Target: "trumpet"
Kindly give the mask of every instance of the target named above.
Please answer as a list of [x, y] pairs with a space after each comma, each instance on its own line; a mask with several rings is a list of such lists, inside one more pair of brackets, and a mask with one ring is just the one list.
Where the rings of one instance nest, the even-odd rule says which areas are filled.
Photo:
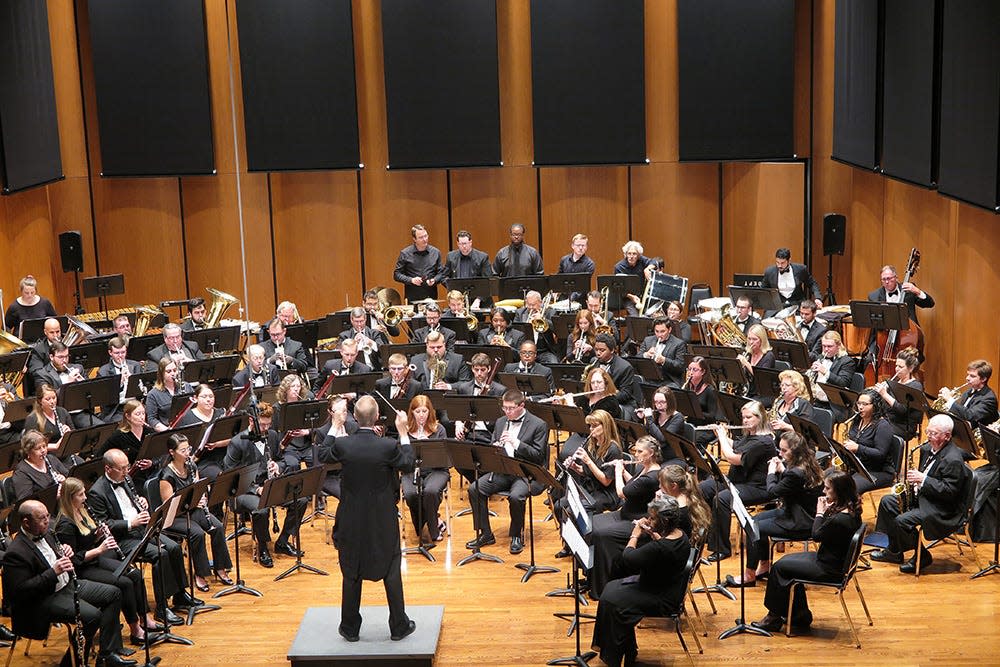
[[[938, 411], [945, 411], [947, 402], [948, 399], [941, 395], [940, 391], [938, 396], [931, 405], [931, 408]], [[950, 393], [956, 398], [969, 383], [970, 382], [966, 382], [961, 385], [950, 389]], [[944, 392], [944, 389], [940, 390]]]
[[497, 346], [510, 347], [510, 346], [502, 334], [494, 334], [490, 339], [490, 344]]

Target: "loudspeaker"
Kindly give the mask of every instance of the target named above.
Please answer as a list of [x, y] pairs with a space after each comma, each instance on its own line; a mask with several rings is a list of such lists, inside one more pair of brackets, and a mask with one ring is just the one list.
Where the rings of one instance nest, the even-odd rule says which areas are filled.
[[829, 213], [824, 216], [823, 237], [823, 255], [827, 256], [835, 254], [840, 255], [844, 255], [846, 231], [846, 216], [839, 214]]
[[62, 270], [65, 272], [83, 271], [83, 262], [82, 237], [80, 231], [70, 231], [59, 234], [60, 253], [62, 266]]

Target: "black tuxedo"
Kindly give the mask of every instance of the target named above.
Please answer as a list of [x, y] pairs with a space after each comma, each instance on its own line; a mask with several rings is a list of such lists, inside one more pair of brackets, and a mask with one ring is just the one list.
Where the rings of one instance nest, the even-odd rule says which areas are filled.
[[[494, 274], [488, 255], [484, 252], [472, 248], [468, 256], [471, 270], [468, 276], [469, 278], [490, 277]], [[459, 267], [461, 259], [461, 251], [457, 250], [453, 250], [447, 254], [445, 264], [446, 274], [446, 278], [461, 278]], [[447, 286], [447, 279], [445, 283]]]
[[[672, 387], [679, 387], [683, 384], [686, 365], [684, 358], [687, 346], [682, 340], [671, 333], [666, 340], [660, 354], [664, 357], [664, 361], [660, 366], [663, 380]], [[658, 341], [655, 335], [646, 336], [637, 353], [638, 356], [644, 356], [645, 352], [656, 347]], [[661, 378], [644, 378], [649, 381], [658, 382]]]
[[503, 370], [504, 373], [525, 373], [533, 375], [538, 375], [546, 378], [548, 385], [550, 395], [555, 389], [552, 370], [546, 366], [540, 363], [533, 364], [530, 370], [522, 370], [522, 364], [518, 362], [514, 362], [506, 364]]
[[[284, 345], [284, 354], [290, 358], [287, 362], [287, 369], [296, 372], [300, 372], [304, 371], [312, 365], [310, 358], [305, 348], [301, 343], [285, 336]], [[265, 358], [269, 360], [276, 352], [277, 347], [273, 341], [269, 339], [261, 344], [265, 352]]]
[[[344, 373], [344, 367], [342, 359], [330, 359], [324, 365], [316, 384], [317, 389], [321, 388], [325, 383], [332, 372], [336, 372], [338, 376]], [[349, 375], [373, 372], [373, 369], [368, 365], [356, 359], [347, 370]]]
[[195, 322], [189, 317], [185, 317], [179, 325], [182, 331], [187, 332], [198, 330], [202, 330], [207, 328], [206, 324], [204, 320], [199, 324], [195, 324]]
[[[382, 331], [367, 326], [360, 332], [375, 343], [377, 347], [375, 351], [369, 353], [359, 350], [359, 358], [363, 360], [367, 365], [378, 370], [381, 366], [378, 348], [389, 344], [388, 339]], [[338, 334], [338, 344], [345, 340], [355, 338], [358, 332], [350, 328]]]
[[803, 336], [806, 347], [811, 360], [818, 359], [822, 353], [822, 336], [826, 333], [827, 328], [823, 322], [817, 318], [814, 318], [807, 331], [801, 326], [801, 322], [796, 323], [796, 327]]
[[761, 320], [753, 315], [750, 315], [745, 322], [739, 322], [734, 318], [734, 322], [743, 334], [746, 335], [750, 327], [756, 324], [760, 324]]
[[[410, 399], [419, 394], [424, 388], [421, 381], [411, 376], [410, 381], [407, 383], [406, 390], [402, 397]], [[392, 379], [391, 376], [378, 379], [375, 386], [375, 390], [379, 392], [387, 398], [391, 398]]]
[[[48, 384], [54, 388], [57, 389], [64, 384], [60, 378], [60, 374], [51, 363], [48, 363], [37, 372], [34, 379], [36, 388], [43, 384]], [[81, 365], [71, 363], [66, 366], [68, 373], [75, 369], [77, 370], [82, 378], [87, 379], [87, 374]]]
[[641, 401], [641, 389], [633, 366], [618, 354], [614, 354], [608, 364], [604, 364], [598, 361], [597, 365], [603, 367], [607, 366], [607, 370], [617, 389], [616, 397], [620, 405], [637, 406]]
[[[125, 401], [119, 400], [118, 404], [102, 406], [101, 418], [110, 423], [115, 418], [121, 418], [121, 412], [117, 409]], [[111, 361], [98, 368], [97, 377], [108, 377], [120, 374]], [[141, 363], [126, 358], [125, 365], [129, 376], [141, 373], [142, 369]], [[121, 388], [123, 393], [127, 388], [127, 383]]]
[[[279, 370], [274, 366], [266, 362], [262, 365], [260, 376], [263, 380], [264, 384], [260, 386], [275, 386], [280, 384], [281, 377]], [[245, 387], [251, 380], [252, 371], [250, 365], [235, 373], [233, 380], [233, 387]]]
[[[471, 369], [462, 356], [452, 352], [446, 352], [444, 358], [447, 364], [443, 380], [450, 384], [460, 381], [466, 381], [472, 379]], [[417, 367], [413, 372], [413, 377], [429, 389], [428, 383], [430, 379], [426, 352], [413, 356], [411, 363]]]
[[[804, 264], [790, 263], [789, 267], [792, 272], [794, 283], [794, 289], [789, 297], [782, 296], [785, 306], [797, 305], [807, 298], [814, 300], [823, 298], [818, 284]], [[764, 269], [763, 287], [778, 289], [779, 274], [777, 266], [773, 264]]]
[[24, 376], [22, 389], [24, 396], [31, 396], [35, 394], [36, 389], [34, 381], [34, 375], [50, 362], [50, 342], [43, 334], [43, 337], [30, 345], [29, 348], [31, 351]]
[[998, 405], [997, 396], [991, 388], [986, 386], [974, 393], [970, 390], [965, 391], [952, 405], [949, 412], [955, 416], [970, 422], [974, 427], [981, 426], [987, 426], [998, 419]]
[[[445, 327], [439, 325], [437, 329], [445, 338], [446, 349], [452, 350], [456, 341], [456, 332], [449, 328]], [[414, 330], [410, 342], [413, 343], [424, 343], [431, 330], [427, 325]]]
[[[503, 338], [512, 349], [517, 350], [525, 339], [524, 334], [516, 329], [509, 328], [503, 333]], [[479, 332], [479, 345], [492, 345], [492, 340], [497, 334], [496, 330], [492, 328], [487, 328]]]
[[837, 386], [846, 388], [850, 387], [853, 376], [856, 371], [856, 360], [848, 355], [833, 358], [829, 374], [825, 382]]
[[[903, 291], [903, 303], [906, 304], [909, 317], [915, 324], [919, 324], [916, 312], [916, 307], [925, 308], [932, 308], [935, 304], [934, 299], [925, 291], [923, 300], [917, 295]], [[887, 303], [887, 294], [884, 287], [880, 287], [868, 295], [868, 301]], [[897, 286], [897, 290], [902, 290], [901, 284]]]
[[[151, 349], [147, 353], [147, 358], [155, 364], [158, 364], [161, 358], [168, 355], [168, 350], [165, 343]], [[193, 341], [182, 341], [183, 348], [187, 349], [187, 355], [195, 360], [200, 360], [206, 357], [200, 350], [197, 343]]]

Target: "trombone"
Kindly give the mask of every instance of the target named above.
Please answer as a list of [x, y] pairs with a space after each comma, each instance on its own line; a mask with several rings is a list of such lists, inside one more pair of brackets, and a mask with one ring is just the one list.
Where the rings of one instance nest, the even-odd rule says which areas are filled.
[[477, 331], [479, 327], [479, 319], [473, 314], [470, 302], [468, 291], [463, 292], [464, 304], [465, 321], [468, 331], [473, 332]]

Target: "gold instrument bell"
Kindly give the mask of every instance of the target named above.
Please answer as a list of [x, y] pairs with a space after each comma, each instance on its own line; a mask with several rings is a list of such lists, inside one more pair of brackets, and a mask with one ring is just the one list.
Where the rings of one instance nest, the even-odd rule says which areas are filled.
[[[25, 349], [29, 347], [27, 343], [15, 336], [0, 329], [0, 354], [8, 354], [19, 349]], [[10, 384], [16, 391], [22, 381], [24, 374], [24, 367], [20, 371], [5, 373], [0, 373], [0, 382]]]
[[218, 327], [226, 312], [233, 305], [239, 303], [239, 300], [235, 297], [222, 291], [211, 288], [206, 288], [206, 290], [212, 297], [212, 301], [208, 309], [205, 319], [205, 328], [214, 328]]

